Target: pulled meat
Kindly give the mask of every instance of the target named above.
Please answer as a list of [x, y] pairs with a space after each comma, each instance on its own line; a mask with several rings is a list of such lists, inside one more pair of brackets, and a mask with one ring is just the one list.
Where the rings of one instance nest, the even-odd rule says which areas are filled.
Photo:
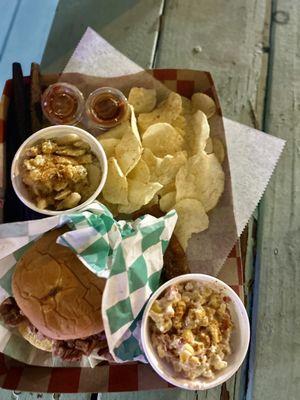
[[104, 331], [99, 334], [98, 333], [99, 339], [99, 343], [98, 341], [97, 350], [98, 348], [97, 354], [100, 356], [108, 352], [109, 350], [107, 341], [106, 336]]
[[58, 340], [54, 342], [53, 349], [52, 351], [55, 356], [59, 357], [63, 360], [68, 361], [79, 361], [81, 358], [83, 354], [81, 351], [75, 348], [73, 341], [58, 341]]
[[167, 281], [171, 279], [180, 275], [186, 274], [190, 272], [187, 261], [187, 258], [185, 253], [176, 236], [173, 234], [170, 239], [169, 244], [164, 255], [164, 264], [162, 274], [163, 281]]
[[99, 334], [90, 336], [85, 338], [72, 340], [58, 340], [54, 341], [53, 350], [53, 354], [59, 357], [64, 360], [69, 361], [79, 361], [83, 355], [89, 356], [94, 349], [99, 348], [98, 355], [100, 351], [102, 355], [108, 348], [104, 332]]
[[79, 361], [83, 355], [89, 356], [94, 349], [98, 349], [98, 356], [108, 351], [108, 347], [105, 334], [104, 332], [84, 338], [69, 340], [54, 340], [45, 336], [35, 327], [34, 327], [22, 313], [15, 300], [13, 297], [9, 297], [3, 301], [0, 306], [0, 316], [6, 325], [11, 328], [15, 328], [23, 322], [27, 321], [29, 328], [36, 336], [39, 340], [48, 339], [53, 340], [53, 355], [57, 356], [66, 361]]
[[27, 320], [27, 318], [23, 315], [22, 315], [21, 311], [13, 297], [9, 297], [3, 301], [0, 306], [0, 315], [4, 322], [8, 327], [14, 328], [21, 324], [22, 322]]

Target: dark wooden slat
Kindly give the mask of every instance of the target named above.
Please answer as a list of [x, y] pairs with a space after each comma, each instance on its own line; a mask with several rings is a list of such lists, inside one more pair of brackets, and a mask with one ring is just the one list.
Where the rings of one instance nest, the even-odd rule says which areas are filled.
[[41, 129], [43, 125], [43, 115], [41, 105], [41, 97], [42, 89], [41, 85], [40, 68], [38, 64], [32, 62], [31, 68], [31, 72], [30, 79], [31, 77], [30, 88], [30, 112], [31, 124], [32, 132], [35, 132]]
[[3, 222], [13, 222], [41, 218], [43, 217], [43, 215], [36, 213], [25, 206], [18, 198], [13, 189], [10, 177], [11, 166], [15, 153], [24, 140], [32, 133], [30, 117], [30, 93], [29, 95], [30, 87], [24, 80], [21, 65], [18, 63], [13, 63], [12, 95], [9, 104], [7, 122], [5, 132], [6, 180], [5, 198], [3, 212]]

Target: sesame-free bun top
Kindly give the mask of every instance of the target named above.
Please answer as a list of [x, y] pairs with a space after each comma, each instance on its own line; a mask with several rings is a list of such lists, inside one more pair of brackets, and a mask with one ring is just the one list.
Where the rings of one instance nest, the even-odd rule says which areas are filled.
[[103, 325], [101, 313], [102, 296], [105, 284], [105, 279], [99, 278], [85, 267], [71, 250], [64, 246], [56, 244], [57, 237], [66, 231], [63, 227], [46, 233], [34, 243], [18, 262], [12, 280], [12, 286], [13, 294], [18, 305], [24, 314], [35, 327], [44, 335], [52, 339], [65, 340], [83, 338], [103, 331]]

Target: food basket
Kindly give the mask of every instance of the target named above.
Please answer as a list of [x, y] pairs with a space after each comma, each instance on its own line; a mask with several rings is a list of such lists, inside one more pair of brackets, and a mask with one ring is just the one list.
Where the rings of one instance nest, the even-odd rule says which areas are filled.
[[[135, 391], [167, 388], [171, 386], [158, 376], [149, 365], [135, 362], [122, 364], [109, 364], [105, 362], [93, 368], [58, 368], [38, 367], [20, 363], [0, 353], [0, 386], [5, 389], [25, 391], [70, 393]], [[12, 104], [18, 94], [17, 89], [13, 81], [9, 79], [6, 83], [2, 97], [0, 111], [0, 136], [1, 164], [2, 175], [0, 175], [0, 200], [1, 216], [6, 223], [12, 221], [5, 213], [4, 201], [5, 197], [5, 190], [10, 190], [8, 181], [5, 186], [5, 174], [10, 167], [11, 152], [16, 151], [24, 138], [18, 137], [14, 141], [15, 150], [5, 145], [10, 135], [14, 135], [14, 129], [9, 119], [16, 109]], [[217, 113], [222, 116], [213, 81], [210, 74], [206, 72], [201, 72], [202, 88], [197, 87], [198, 71], [167, 69], [159, 69], [151, 72], [155, 78], [165, 84], [169, 88], [189, 98], [195, 90], [200, 90], [213, 97], [218, 107]], [[239, 296], [243, 298], [243, 268], [241, 258], [240, 245], [239, 240], [231, 251], [218, 276], [235, 290]], [[46, 86], [56, 81], [58, 76], [40, 76], [42, 86]], [[30, 90], [33, 76], [31, 73], [31, 77], [22, 78], [22, 84], [27, 94]], [[27, 210], [23, 210], [23, 220], [43, 217], [41, 215], [33, 214]], [[26, 207], [17, 203], [18, 199], [14, 198], [14, 207]], [[17, 122], [22, 124], [22, 117], [18, 116]], [[26, 108], [30, 105], [22, 104]]]

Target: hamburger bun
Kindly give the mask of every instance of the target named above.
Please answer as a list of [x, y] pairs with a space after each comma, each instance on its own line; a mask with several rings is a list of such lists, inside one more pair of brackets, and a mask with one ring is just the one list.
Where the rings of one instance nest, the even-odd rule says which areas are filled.
[[82, 264], [75, 254], [69, 248], [55, 243], [57, 237], [65, 232], [64, 227], [47, 233], [34, 243], [18, 262], [12, 280], [12, 291], [19, 308], [32, 324], [44, 335], [52, 339], [63, 340], [69, 340], [87, 337], [103, 331], [103, 323], [101, 313], [102, 296], [106, 280], [98, 277]]
[[53, 340], [51, 339], [46, 338], [40, 339], [38, 338], [37, 334], [31, 331], [30, 326], [28, 322], [24, 322], [18, 326], [18, 329], [21, 335], [32, 345], [41, 350], [49, 352], [52, 352], [53, 348]]

